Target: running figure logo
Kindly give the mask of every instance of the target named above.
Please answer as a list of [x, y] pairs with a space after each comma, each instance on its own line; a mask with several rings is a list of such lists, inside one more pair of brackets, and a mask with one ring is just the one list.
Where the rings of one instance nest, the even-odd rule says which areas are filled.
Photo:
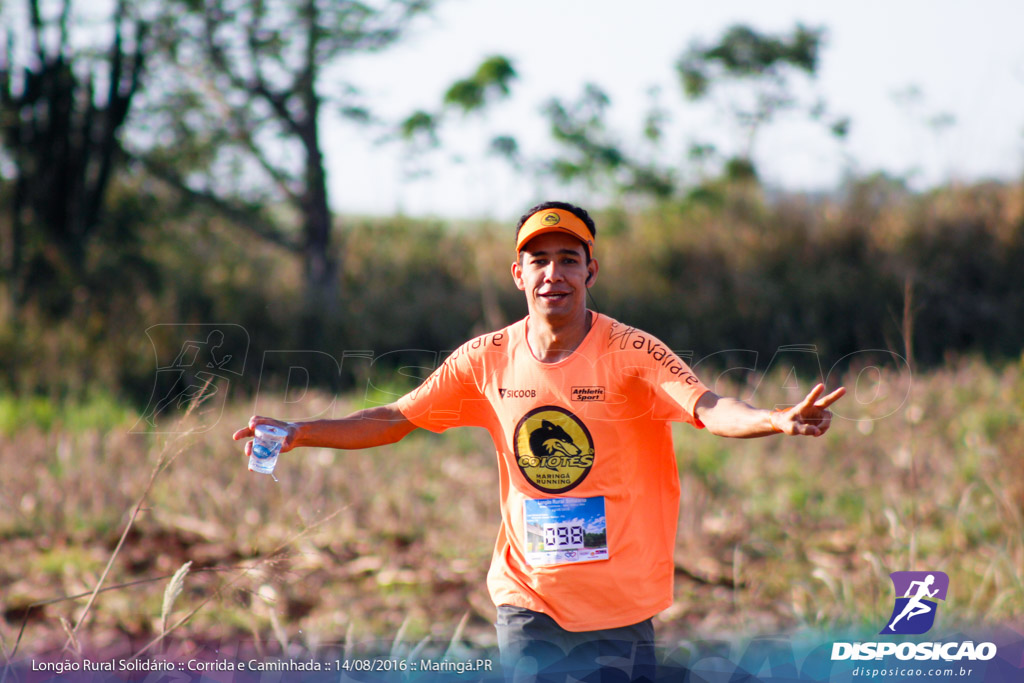
[[[200, 424], [191, 426], [190, 430], [202, 432], [212, 428], [219, 421], [231, 381], [242, 377], [250, 337], [244, 327], [234, 324], [156, 324], [147, 329], [146, 334], [154, 349], [156, 368], [153, 388], [149, 402], [142, 416], [130, 431], [134, 433], [165, 433], [184, 428], [165, 418], [172, 413], [179, 412], [195, 402], [203, 402], [202, 408], [194, 413], [199, 420]], [[224, 349], [234, 349], [233, 353]]]
[[949, 584], [949, 577], [942, 571], [902, 571], [889, 574], [896, 590], [896, 596], [893, 612], [881, 634], [919, 635], [927, 632], [933, 626], [938, 606], [938, 600], [945, 600]]

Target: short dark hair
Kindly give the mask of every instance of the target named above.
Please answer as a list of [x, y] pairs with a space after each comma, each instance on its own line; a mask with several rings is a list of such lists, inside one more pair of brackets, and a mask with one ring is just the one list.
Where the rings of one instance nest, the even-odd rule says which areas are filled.
[[[581, 220], [588, 228], [592, 236], [596, 239], [596, 226], [594, 221], [586, 210], [570, 203], [558, 201], [547, 201], [530, 208], [526, 213], [521, 216], [516, 227], [516, 238], [518, 239], [519, 232], [524, 224], [531, 216], [540, 211], [548, 209], [559, 209], [571, 212]], [[588, 264], [590, 260], [590, 251], [585, 249]]]

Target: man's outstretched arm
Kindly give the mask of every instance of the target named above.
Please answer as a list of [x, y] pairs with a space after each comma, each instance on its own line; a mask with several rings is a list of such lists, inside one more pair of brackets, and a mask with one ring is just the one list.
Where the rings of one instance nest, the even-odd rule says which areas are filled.
[[721, 436], [744, 438], [766, 436], [777, 433], [783, 433], [791, 435], [820, 436], [829, 429], [832, 414], [827, 408], [845, 394], [845, 388], [841, 387], [823, 397], [824, 385], [818, 383], [800, 403], [785, 410], [771, 410], [757, 409], [738, 399], [721, 397], [709, 391], [699, 398], [695, 407], [696, 416], [711, 433]]
[[[315, 447], [345, 449], [361, 449], [398, 442], [417, 427], [401, 413], [395, 404], [388, 405], [360, 410], [344, 418], [291, 423], [261, 416], [250, 417], [248, 426], [235, 432], [232, 439], [239, 440], [254, 437], [254, 427], [260, 424], [270, 424], [285, 428], [289, 433], [282, 447], [282, 453], [298, 447]], [[246, 456], [251, 454], [252, 442], [248, 441], [245, 447]]]

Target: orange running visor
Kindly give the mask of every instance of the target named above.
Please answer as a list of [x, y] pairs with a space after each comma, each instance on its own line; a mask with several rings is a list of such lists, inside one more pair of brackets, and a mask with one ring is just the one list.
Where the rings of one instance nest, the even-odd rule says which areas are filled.
[[545, 233], [554, 232], [561, 232], [574, 236], [585, 244], [589, 258], [593, 258], [594, 236], [584, 222], [570, 211], [552, 208], [538, 211], [529, 217], [520, 229], [517, 238], [516, 249], [517, 255], [531, 239]]

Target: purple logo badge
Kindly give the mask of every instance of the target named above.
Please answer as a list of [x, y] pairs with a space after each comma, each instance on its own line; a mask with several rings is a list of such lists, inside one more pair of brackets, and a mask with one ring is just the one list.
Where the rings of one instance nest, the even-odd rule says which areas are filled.
[[939, 600], [945, 600], [949, 585], [949, 577], [942, 571], [898, 571], [890, 574], [896, 594], [893, 612], [881, 634], [917, 635], [925, 633], [933, 627]]

